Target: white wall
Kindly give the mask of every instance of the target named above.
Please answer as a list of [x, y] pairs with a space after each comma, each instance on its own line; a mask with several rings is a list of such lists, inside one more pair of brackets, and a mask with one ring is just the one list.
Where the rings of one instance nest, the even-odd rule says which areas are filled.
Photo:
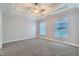
[[[46, 29], [47, 33], [45, 37], [42, 38], [48, 38], [48, 40], [51, 40], [59, 42], [65, 42], [63, 43], [74, 45], [79, 46], [79, 9], [75, 8], [67, 10], [66, 10], [57, 14], [53, 15], [50, 15], [42, 19], [41, 18], [39, 22], [38, 20], [38, 24], [39, 24], [41, 20], [42, 22], [45, 18], [46, 24]], [[69, 28], [68, 29], [69, 35], [68, 33], [68, 38], [64, 39], [64, 38], [55, 37], [55, 26], [56, 20], [60, 19], [61, 18], [65, 17], [68, 16], [68, 22], [69, 20], [68, 25]], [[37, 31], [37, 35], [40, 39], [41, 36], [39, 35], [39, 31]], [[39, 29], [38, 27], [37, 29]], [[39, 25], [38, 26], [39, 28]]]
[[3, 41], [4, 43], [7, 42], [21, 40], [35, 37], [34, 31], [35, 33], [35, 31], [31, 29], [35, 26], [35, 21], [33, 21], [33, 17], [31, 21], [31, 18], [26, 17], [24, 18], [18, 15], [3, 15]]
[[75, 8], [62, 12], [56, 16], [58, 18], [56, 19], [66, 16], [68, 16], [69, 21], [68, 19], [69, 23], [67, 24], [69, 25], [69, 29], [67, 30], [69, 30], [68, 39], [60, 39], [56, 38], [56, 40], [57, 40], [69, 43], [78, 45], [79, 47], [79, 32], [78, 34], [79, 30], [79, 25], [78, 27], [79, 23], [79, 9], [78, 8]]
[[79, 30], [79, 25], [78, 27], [79, 23], [79, 17], [78, 19], [79, 15], [79, 11], [76, 11], [74, 14], [74, 12], [71, 14], [69, 20], [70, 18], [69, 23], [70, 23], [69, 26], [70, 31], [68, 32], [70, 32], [69, 35], [69, 41], [72, 43], [78, 44], [79, 46], [79, 32], [78, 34]]
[[0, 49], [2, 46], [2, 16], [0, 11]]

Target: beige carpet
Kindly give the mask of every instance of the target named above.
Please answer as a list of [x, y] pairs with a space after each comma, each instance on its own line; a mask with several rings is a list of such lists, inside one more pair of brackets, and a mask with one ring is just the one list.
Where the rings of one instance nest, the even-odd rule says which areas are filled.
[[0, 55], [3, 56], [78, 56], [79, 54], [79, 48], [66, 45], [54, 42], [52, 42], [47, 40], [41, 39], [29, 39], [27, 40], [26, 40], [15, 42], [8, 43], [4, 44], [3, 48], [2, 49], [1, 51], [0, 49]]

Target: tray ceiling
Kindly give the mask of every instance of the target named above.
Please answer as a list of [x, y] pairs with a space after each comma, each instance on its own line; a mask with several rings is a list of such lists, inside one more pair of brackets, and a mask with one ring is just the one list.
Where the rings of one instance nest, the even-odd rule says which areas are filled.
[[[20, 15], [35, 16], [35, 17], [41, 17], [41, 16], [45, 16], [53, 12], [54, 11], [61, 5], [60, 3], [39, 3], [36, 6], [35, 3], [17, 3], [17, 4], [12, 4], [11, 12], [16, 13], [16, 14], [20, 14]], [[37, 8], [39, 9], [39, 11], [38, 10], [37, 11], [34, 10], [34, 7], [37, 6]], [[35, 13], [35, 12], [38, 12], [38, 13]], [[35, 11], [35, 12], [34, 12]]]

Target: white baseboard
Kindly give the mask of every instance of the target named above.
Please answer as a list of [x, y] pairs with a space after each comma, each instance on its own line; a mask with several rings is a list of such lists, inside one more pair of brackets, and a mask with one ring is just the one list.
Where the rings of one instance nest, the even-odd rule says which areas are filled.
[[3, 44], [13, 42], [24, 40], [33, 39], [36, 37], [28, 37], [30, 38], [26, 38], [18, 39], [12, 40], [10, 41], [2, 42]]
[[61, 41], [53, 39], [45, 38], [46, 37], [42, 37], [40, 38], [44, 39], [56, 42], [69, 45], [71, 46], [78, 47], [79, 49], [79, 45], [77, 44], [72, 43], [68, 42]]
[[[78, 47], [79, 49], [79, 45], [73, 43], [61, 41], [53, 39], [46, 38], [44, 37], [39, 37], [42, 39], [46, 39], [47, 40], [56, 42], [69, 45], [71, 46]], [[30, 39], [35, 39], [35, 37], [32, 37], [30, 38], [18, 39], [9, 41], [3, 42], [3, 44], [11, 42], [16, 42], [17, 41]], [[0, 48], [2, 48], [2, 45], [0, 45]]]

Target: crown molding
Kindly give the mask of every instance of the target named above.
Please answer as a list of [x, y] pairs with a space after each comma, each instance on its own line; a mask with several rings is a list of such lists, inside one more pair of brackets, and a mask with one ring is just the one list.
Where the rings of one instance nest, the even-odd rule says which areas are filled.
[[79, 7], [70, 7], [70, 6], [66, 4], [61, 7], [57, 9], [53, 12], [48, 15], [40, 17], [39, 19], [46, 18], [44, 17], [51, 16], [56, 16], [64, 14], [74, 13], [75, 12], [79, 13]]
[[[16, 14], [18, 14], [24, 16], [33, 17], [37, 18], [35, 19], [38, 20], [49, 15], [51, 15], [49, 14], [53, 12], [51, 12], [46, 15], [38, 16], [37, 17], [35, 16], [28, 15], [20, 13], [19, 12], [15, 10], [16, 4], [12, 4], [12, 7], [10, 12]], [[63, 4], [59, 4], [61, 5], [53, 9], [53, 11], [54, 11], [66, 5], [67, 4], [61, 3]]]

